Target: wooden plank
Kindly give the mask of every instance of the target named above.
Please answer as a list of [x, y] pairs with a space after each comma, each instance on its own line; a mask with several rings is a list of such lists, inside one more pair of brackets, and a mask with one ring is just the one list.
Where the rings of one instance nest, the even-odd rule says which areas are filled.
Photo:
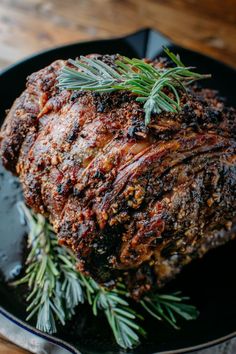
[[153, 27], [160, 30], [181, 45], [194, 49], [212, 56], [236, 67], [236, 0], [224, 1], [222, 5], [213, 6], [213, 0], [195, 2], [194, 0], [189, 1], [177, 0], [154, 1], [130, 0], [117, 1], [111, 0], [82, 0], [78, 1], [66, 0], [49, 1], [43, 0], [0, 0], [0, 64], [10, 63], [36, 51], [65, 43], [94, 38], [102, 38], [123, 35], [143, 27]]
[[0, 354], [28, 354], [29, 352], [16, 346], [16, 345], [10, 342], [5, 338], [0, 335]]

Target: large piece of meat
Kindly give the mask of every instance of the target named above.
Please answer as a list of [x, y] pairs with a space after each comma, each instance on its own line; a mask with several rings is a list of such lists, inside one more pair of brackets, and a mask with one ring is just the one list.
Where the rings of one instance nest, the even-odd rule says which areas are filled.
[[[135, 298], [156, 284], [162, 285], [180, 271], [181, 267], [211, 249], [233, 238], [236, 233], [236, 110], [224, 106], [224, 102], [212, 90], [192, 88], [180, 98], [182, 109], [179, 114], [165, 113], [153, 116], [149, 127], [144, 126], [144, 110], [132, 94], [125, 92], [103, 94], [62, 90], [57, 87], [57, 75], [65, 62], [57, 61], [28, 78], [26, 89], [16, 101], [8, 114], [1, 131], [1, 155], [4, 166], [18, 176], [23, 186], [26, 203], [36, 211], [47, 216], [54, 226], [60, 243], [68, 246], [77, 254], [79, 269], [102, 283], [111, 284], [118, 277], [123, 276]], [[105, 56], [101, 58], [108, 63], [112, 58]]]

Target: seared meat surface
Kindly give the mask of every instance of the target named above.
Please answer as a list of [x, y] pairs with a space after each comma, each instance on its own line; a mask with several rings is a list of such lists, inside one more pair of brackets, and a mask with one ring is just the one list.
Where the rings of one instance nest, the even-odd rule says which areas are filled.
[[[96, 93], [62, 90], [57, 87], [58, 72], [65, 62], [57, 61], [28, 78], [26, 89], [16, 101], [8, 114], [1, 131], [1, 155], [4, 166], [19, 177], [23, 186], [26, 203], [36, 211], [48, 216], [58, 234], [59, 242], [71, 248], [78, 255], [78, 266], [81, 271], [92, 276], [101, 283], [110, 284], [122, 275], [135, 298], [156, 284], [160, 286], [177, 274], [186, 263], [234, 237], [236, 233], [236, 110], [227, 107], [214, 91], [192, 87], [181, 98], [181, 113], [163, 113], [152, 117], [150, 125], [145, 127], [143, 106], [135, 100], [135, 96], [127, 92]], [[113, 57], [103, 56], [102, 60], [109, 62]]]

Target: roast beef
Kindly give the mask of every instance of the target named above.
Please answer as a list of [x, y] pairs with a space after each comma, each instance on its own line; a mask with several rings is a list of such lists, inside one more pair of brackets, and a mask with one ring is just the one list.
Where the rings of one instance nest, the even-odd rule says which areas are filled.
[[[106, 285], [113, 284], [120, 276], [126, 281], [133, 296], [138, 297], [154, 286], [161, 286], [174, 277], [192, 259], [202, 256], [209, 250], [234, 238], [236, 233], [236, 109], [227, 107], [215, 91], [192, 86], [186, 92], [181, 94], [181, 112], [153, 114], [149, 125], [145, 127], [143, 107], [130, 92], [97, 93], [63, 90], [58, 87], [58, 74], [65, 61], [57, 61], [28, 77], [26, 89], [12, 106], [1, 129], [1, 155], [4, 166], [21, 179], [26, 203], [35, 211], [48, 217], [58, 235], [59, 243], [71, 248], [77, 254], [79, 270]], [[109, 62], [113, 57], [103, 56], [102, 60]]]

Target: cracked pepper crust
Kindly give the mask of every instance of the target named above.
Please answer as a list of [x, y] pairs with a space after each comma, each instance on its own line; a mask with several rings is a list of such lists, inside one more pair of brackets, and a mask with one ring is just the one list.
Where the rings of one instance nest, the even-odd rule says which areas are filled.
[[[236, 109], [226, 107], [215, 91], [193, 87], [181, 98], [182, 111], [178, 114], [164, 113], [153, 117], [147, 129], [144, 124], [144, 111], [133, 95], [126, 92], [119, 92], [102, 94], [85, 92], [60, 90], [56, 85], [58, 72], [65, 62], [57, 61], [28, 77], [26, 89], [13, 105], [2, 127], [0, 136], [1, 154], [3, 165], [19, 177], [23, 187], [26, 203], [36, 211], [48, 217], [54, 226], [60, 243], [68, 246], [77, 254], [79, 270], [94, 277], [98, 282], [111, 285], [120, 275], [126, 281], [133, 297], [137, 298], [155, 285], [162, 285], [172, 278], [190, 261], [205, 254], [209, 250], [234, 238], [236, 233]], [[103, 56], [102, 61], [111, 62], [113, 57]], [[154, 65], [163, 65], [161, 61]]]

